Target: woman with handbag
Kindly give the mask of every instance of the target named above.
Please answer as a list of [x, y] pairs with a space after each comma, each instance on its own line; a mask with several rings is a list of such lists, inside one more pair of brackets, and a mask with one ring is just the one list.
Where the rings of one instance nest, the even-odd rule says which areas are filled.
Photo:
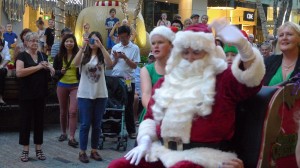
[[57, 96], [59, 101], [60, 109], [60, 124], [62, 133], [58, 139], [61, 142], [67, 140], [67, 133], [66, 131], [68, 127], [70, 135], [69, 138], [68, 145], [77, 148], [78, 144], [74, 137], [77, 126], [77, 113], [78, 109], [77, 102], [77, 98], [76, 98], [79, 81], [78, 68], [74, 64], [74, 59], [79, 49], [77, 43], [75, 36], [72, 34], [66, 34], [63, 38], [60, 47], [58, 55], [54, 58], [54, 68], [56, 72], [56, 77], [58, 81], [57, 84]]

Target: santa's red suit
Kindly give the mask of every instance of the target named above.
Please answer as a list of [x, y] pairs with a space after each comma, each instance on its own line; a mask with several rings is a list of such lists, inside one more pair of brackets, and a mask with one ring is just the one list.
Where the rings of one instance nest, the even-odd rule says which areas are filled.
[[[231, 139], [234, 133], [235, 113], [236, 106], [238, 102], [244, 100], [257, 93], [261, 87], [261, 82], [265, 71], [262, 57], [257, 49], [253, 49], [252, 56], [253, 61], [250, 67], [245, 69], [238, 54], [231, 67], [227, 67], [219, 48], [214, 45], [214, 39], [205, 33], [179, 32], [173, 42], [174, 47], [167, 63], [165, 78], [159, 80], [153, 89], [153, 95], [149, 103], [145, 119], [140, 125], [137, 139], [138, 143], [143, 137], [148, 136], [151, 138], [151, 147], [145, 156], [146, 160], [142, 159], [138, 166], [131, 165], [129, 160], [122, 158], [114, 161], [108, 166], [111, 168], [121, 168], [139, 167], [143, 168], [152, 167], [170, 167], [175, 168], [184, 167], [188, 168], [192, 167], [196, 168], [205, 167], [220, 167], [222, 163], [230, 160], [236, 158], [236, 154], [225, 151], [221, 144]], [[195, 50], [205, 50], [208, 54], [203, 60], [202, 64], [199, 63], [196, 69], [186, 72], [180, 55], [183, 49], [188, 47], [192, 48]], [[171, 139], [175, 141], [179, 139], [181, 143], [175, 143], [177, 146], [177, 150], [171, 149], [167, 142]], [[182, 148], [182, 144], [188, 146]], [[197, 64], [192, 64], [188, 66], [193, 66]]]

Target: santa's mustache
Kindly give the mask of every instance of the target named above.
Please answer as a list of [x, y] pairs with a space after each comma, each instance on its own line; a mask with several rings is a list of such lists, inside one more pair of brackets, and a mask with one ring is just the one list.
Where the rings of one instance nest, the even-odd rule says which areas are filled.
[[182, 75], [185, 75], [186, 77], [190, 76], [199, 75], [203, 74], [204, 69], [210, 64], [208, 60], [204, 58], [202, 59], [195, 60], [192, 62], [190, 62], [184, 59], [183, 59], [179, 62], [178, 66], [175, 67], [173, 71], [174, 73], [178, 73]]

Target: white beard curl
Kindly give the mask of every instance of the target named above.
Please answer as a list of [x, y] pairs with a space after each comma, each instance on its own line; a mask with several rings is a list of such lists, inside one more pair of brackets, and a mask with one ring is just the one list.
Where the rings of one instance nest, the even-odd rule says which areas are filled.
[[162, 121], [161, 132], [161, 137], [181, 137], [184, 143], [188, 143], [190, 138], [190, 132], [193, 118], [197, 116], [206, 116], [211, 114], [214, 101], [216, 76], [216, 63], [221, 60], [219, 59], [212, 58], [207, 55], [202, 59], [196, 60], [192, 63], [182, 59], [174, 69], [170, 73], [165, 76], [165, 79], [161, 87], [155, 91], [154, 97], [155, 103], [152, 107], [153, 113], [155, 120], [159, 122]]

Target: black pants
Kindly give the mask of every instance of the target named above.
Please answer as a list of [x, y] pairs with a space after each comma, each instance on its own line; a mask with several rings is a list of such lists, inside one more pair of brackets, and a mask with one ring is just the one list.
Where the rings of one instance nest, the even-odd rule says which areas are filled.
[[7, 74], [7, 69], [5, 68], [0, 68], [0, 95], [3, 95], [4, 91], [5, 82], [5, 78]]
[[30, 138], [31, 122], [33, 119], [34, 133], [34, 144], [41, 144], [43, 143], [43, 139], [44, 119], [45, 101], [44, 97], [39, 99], [27, 100], [20, 100], [21, 120], [20, 125], [19, 144], [22, 145], [29, 145]]
[[127, 96], [127, 104], [125, 108], [125, 120], [127, 132], [130, 134], [131, 133], [136, 133], [135, 126], [133, 110], [134, 95], [135, 91], [135, 83], [131, 83], [132, 88], [131, 91], [128, 91], [126, 86]]

